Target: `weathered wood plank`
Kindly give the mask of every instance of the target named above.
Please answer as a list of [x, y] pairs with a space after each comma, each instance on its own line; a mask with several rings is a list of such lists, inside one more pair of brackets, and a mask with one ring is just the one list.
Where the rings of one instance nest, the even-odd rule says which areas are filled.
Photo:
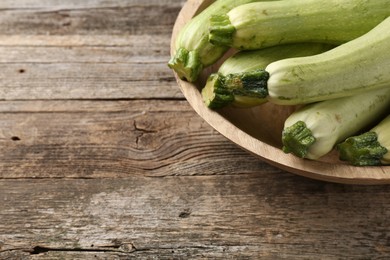
[[157, 5], [161, 6], [168, 5], [181, 5], [186, 1], [184, 0], [123, 0], [119, 1], [107, 0], [69, 0], [65, 1], [59, 0], [42, 0], [38, 1], [24, 0], [2, 0], [0, 4], [0, 9], [23, 9], [21, 10], [30, 9], [77, 9], [100, 8], [118, 7], [141, 6], [152, 6]]
[[134, 99], [138, 98], [149, 99], [158, 98], [171, 99], [184, 98], [178, 87], [172, 73], [167, 67], [165, 62], [158, 62], [148, 61], [146, 62], [120, 63], [113, 62], [87, 63], [22, 63], [0, 64], [0, 100], [9, 100], [46, 99]]
[[53, 99], [123, 99], [154, 98], [175, 99], [183, 97], [174, 79], [172, 71], [168, 67], [170, 37], [174, 21], [184, 1], [124, 1], [120, 3], [113, 1], [71, 1], [63, 4], [56, 1], [46, 1], [46, 4], [28, 3], [24, 1], [4, 2], [0, 9], [0, 100]]
[[92, 36], [78, 36], [69, 37], [27, 36], [10, 37], [0, 36], [0, 63], [60, 63], [75, 62], [73, 63], [94, 62], [115, 62], [119, 63], [140, 62], [166, 62], [169, 58], [169, 45], [170, 37], [164, 36], [119, 36], [115, 37], [107, 36], [102, 36], [98, 37]]
[[96, 37], [79, 35], [65, 39], [61, 36], [25, 36], [11, 37], [7, 39], [4, 35], [0, 41], [0, 100], [50, 99], [83, 99], [168, 98], [183, 98], [182, 94], [177, 85], [172, 72], [167, 66], [168, 57], [169, 37], [163, 36], [123, 36], [113, 37], [111, 42], [109, 36]]
[[132, 175], [164, 176], [173, 175], [202, 175], [255, 173], [259, 171], [280, 172], [239, 148], [224, 138], [200, 118], [185, 101], [160, 101], [141, 100], [137, 101], [0, 101], [0, 149], [7, 152], [0, 154], [0, 178], [27, 178], [31, 177], [66, 178], [91, 178], [124, 177]]
[[[131, 34], [139, 35], [143, 34], [156, 35], [169, 35], [177, 15], [185, 1], [184, 0], [170, 1], [128, 1], [121, 3], [117, 1], [71, 1], [67, 3], [56, 1], [45, 1], [33, 4], [37, 1], [11, 1], [7, 1], [0, 6], [0, 34], [13, 35], [17, 34], [54, 35], [89, 34], [105, 34], [116, 35]], [[25, 2], [33, 2], [28, 4]]]
[[0, 231], [1, 251], [15, 250], [36, 253], [32, 256], [46, 255], [46, 259], [61, 253], [71, 256], [73, 252], [85, 256], [94, 251], [101, 254], [106, 250], [108, 255], [115, 253], [129, 256], [185, 258], [207, 257], [225, 259], [264, 257], [268, 259], [362, 259], [387, 258], [390, 252], [389, 221], [390, 208], [385, 195], [389, 192], [389, 186], [347, 186], [313, 181], [285, 174], [264, 173], [255, 175], [245, 175], [149, 178], [131, 176], [125, 179], [55, 180], [0, 180], [1, 199], [0, 210]]
[[[85, 39], [78, 37], [71, 39], [69, 46], [46, 46], [59, 43], [60, 39], [55, 39], [53, 44], [49, 38], [43, 39], [39, 37], [33, 45], [47, 41], [45, 47], [10, 47], [6, 46], [0, 47], [0, 99], [6, 100], [29, 99], [99, 99], [132, 98], [183, 98], [182, 94], [179, 89], [171, 71], [166, 65], [169, 58], [167, 51], [160, 49], [163, 44], [167, 47], [168, 39], [159, 37], [151, 38], [147, 37], [131, 37], [127, 43], [128, 46], [116, 46], [104, 47], [82, 46], [86, 44], [94, 44], [90, 37]], [[118, 37], [116, 41], [120, 45], [126, 43]], [[1, 43], [5, 45], [12, 44], [11, 40]], [[98, 43], [108, 39], [108, 37], [100, 38]], [[18, 44], [24, 44], [29, 41], [25, 39]]]

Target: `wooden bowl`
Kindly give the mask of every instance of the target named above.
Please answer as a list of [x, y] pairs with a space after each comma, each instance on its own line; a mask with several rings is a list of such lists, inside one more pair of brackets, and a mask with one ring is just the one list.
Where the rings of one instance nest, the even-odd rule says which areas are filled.
[[[204, 85], [205, 80], [210, 73], [217, 70], [220, 63], [208, 68], [203, 73], [197, 83], [192, 84], [182, 80], [174, 73], [179, 86], [185, 97], [196, 112], [209, 124], [221, 134], [239, 146], [256, 155], [261, 159], [279, 168], [295, 174], [319, 180], [348, 184], [385, 184], [390, 183], [390, 166], [374, 167], [358, 167], [352, 166], [338, 160], [338, 154], [334, 151], [317, 161], [297, 158], [293, 155], [284, 153], [281, 149], [281, 133], [284, 121], [294, 108], [290, 107], [274, 105], [269, 103], [258, 107], [248, 109], [232, 108], [226, 108], [216, 111], [207, 108], [203, 102], [200, 91]], [[208, 0], [188, 0], [179, 14], [174, 26], [171, 43], [171, 53], [174, 54], [174, 44], [177, 35], [186, 22], [214, 1]]]

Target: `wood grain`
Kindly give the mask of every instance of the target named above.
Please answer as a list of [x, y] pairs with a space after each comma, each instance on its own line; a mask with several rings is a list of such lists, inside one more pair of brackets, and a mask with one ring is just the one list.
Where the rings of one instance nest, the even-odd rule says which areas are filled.
[[72, 99], [136, 99], [140, 98], [147, 99], [183, 99], [181, 92], [177, 87], [173, 77], [167, 68], [165, 62], [157, 62], [149, 61], [147, 62], [138, 62], [122, 64], [113, 62], [109, 62], [89, 63], [85, 62], [79, 63], [25, 63], [0, 64], [0, 99], [5, 100]]
[[0, 34], [13, 35], [17, 34], [40, 35], [72, 35], [77, 34], [100, 35], [104, 34], [113, 35], [131, 34], [132, 35], [141, 35], [145, 34], [152, 35], [169, 35], [178, 12], [181, 8], [184, 2], [183, 0], [176, 0], [160, 1], [156, 0], [142, 1], [138, 0], [134, 1], [130, 0], [122, 1], [102, 1], [96, 0], [76, 1], [74, 0], [65, 2], [56, 0], [36, 1], [20, 0], [14, 1], [6, 0], [0, 4]]
[[[0, 154], [0, 177], [5, 178], [41, 178], [45, 177], [56, 178], [94, 178], [123, 177], [135, 175], [159, 176], [182, 175], [191, 175], [240, 174], [259, 171], [281, 172], [255, 158], [222, 137], [199, 117], [185, 101], [163, 101], [135, 100], [131, 101], [11, 101], [0, 103], [0, 149], [8, 152]], [[230, 159], [240, 160], [240, 165]]]
[[208, 258], [213, 259], [251, 259], [255, 258], [276, 259], [369, 259], [385, 257], [389, 252], [388, 216], [390, 209], [383, 195], [389, 192], [388, 187], [354, 187], [306, 180], [289, 175], [281, 176], [270, 174], [236, 176], [232, 175], [215, 178], [211, 176], [151, 178], [133, 176], [125, 179], [55, 180], [14, 180], [0, 181], [2, 195], [0, 233], [2, 255], [24, 252], [34, 257], [44, 256], [40, 259], [59, 259], [63, 256], [103, 256], [130, 257], [183, 259], [190, 256], [194, 259]]
[[124, 1], [120, 4], [115, 1], [72, 1], [66, 4], [48, 0], [47, 3], [32, 3], [20, 0], [12, 3], [2, 3], [3, 7], [0, 11], [0, 100], [53, 99], [126, 99], [149, 98], [170, 99], [183, 98], [171, 71], [167, 67], [170, 40], [173, 24], [184, 1]]

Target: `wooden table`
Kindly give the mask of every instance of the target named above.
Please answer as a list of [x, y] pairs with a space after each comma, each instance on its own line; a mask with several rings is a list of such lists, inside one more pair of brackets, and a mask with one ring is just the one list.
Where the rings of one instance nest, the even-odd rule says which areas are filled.
[[0, 259], [297, 259], [390, 259], [390, 186], [356, 186], [327, 183], [303, 178], [272, 167], [228, 141], [201, 119], [183, 97], [168, 66], [170, 38], [175, 19], [185, 0], [35, 0], [1, 0], [0, 5], [0, 146]]

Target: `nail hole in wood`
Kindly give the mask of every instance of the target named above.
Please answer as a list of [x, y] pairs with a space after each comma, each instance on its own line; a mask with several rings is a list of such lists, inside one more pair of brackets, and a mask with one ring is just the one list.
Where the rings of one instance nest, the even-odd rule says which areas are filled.
[[25, 73], [25, 69], [19, 69], [19, 73]]
[[15, 141], [20, 141], [21, 140], [18, 136], [14, 136], [10, 138], [12, 139], [10, 140]]
[[187, 218], [191, 215], [191, 211], [190, 209], [186, 209], [182, 211], [179, 215], [180, 218]]

